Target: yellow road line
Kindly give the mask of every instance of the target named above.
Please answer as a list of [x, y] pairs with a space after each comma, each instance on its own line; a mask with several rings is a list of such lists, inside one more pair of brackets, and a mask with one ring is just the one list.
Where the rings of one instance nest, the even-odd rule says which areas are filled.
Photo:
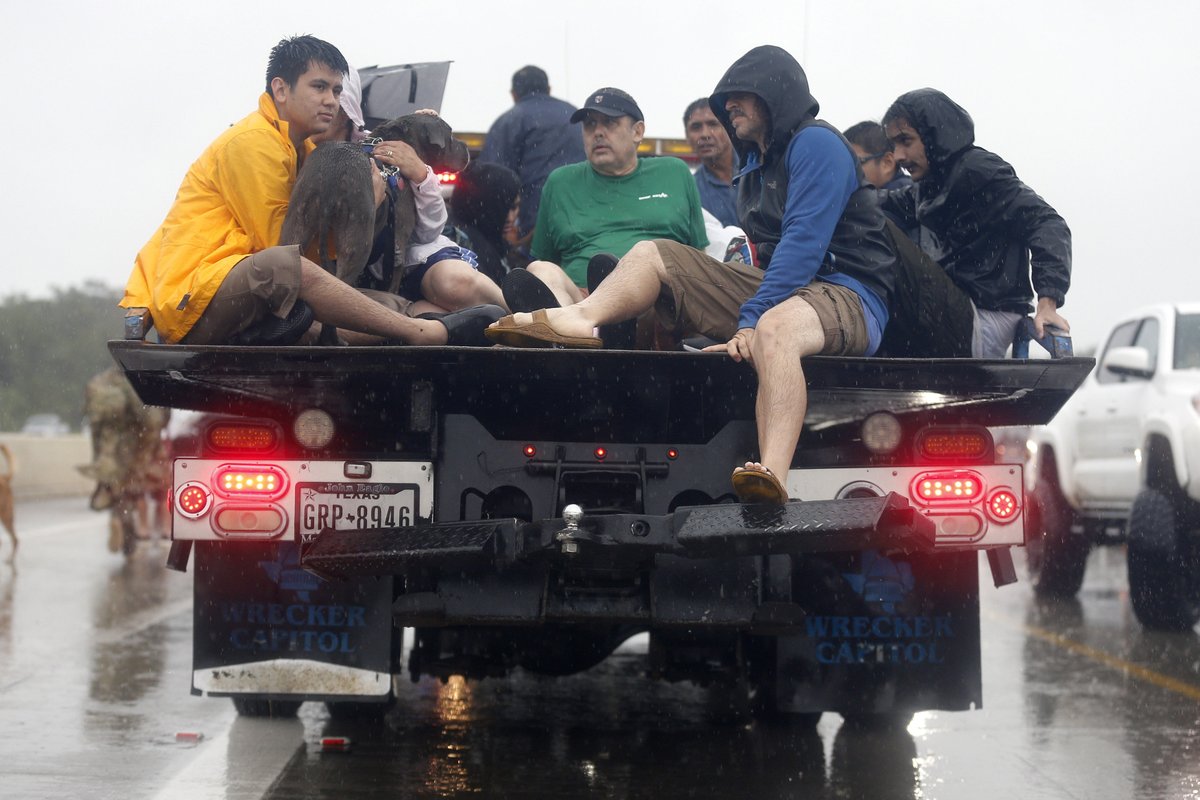
[[1095, 661], [1115, 670], [1200, 702], [1200, 687], [1179, 680], [1116, 657], [1043, 628], [1031, 625], [1018, 623], [988, 612], [987, 617], [1013, 628], [1019, 629], [1041, 640]]

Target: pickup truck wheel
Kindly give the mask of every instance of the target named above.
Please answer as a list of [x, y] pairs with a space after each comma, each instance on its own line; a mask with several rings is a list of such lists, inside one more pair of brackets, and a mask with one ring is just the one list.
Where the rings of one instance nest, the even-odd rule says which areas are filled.
[[1035, 510], [1030, 538], [1026, 546], [1027, 564], [1032, 575], [1035, 592], [1042, 597], [1070, 598], [1076, 596], [1082, 584], [1091, 543], [1085, 537], [1072, 532], [1072, 512], [1057, 485], [1050, 480], [1036, 488], [1031, 496]]
[[1167, 496], [1155, 490], [1143, 489], [1135, 499], [1129, 520], [1127, 558], [1130, 592], [1133, 609], [1140, 622], [1148, 628], [1167, 631], [1189, 631], [1200, 619], [1200, 559], [1196, 547], [1183, 536], [1177, 524], [1176, 510]]
[[249, 717], [282, 718], [290, 718], [296, 716], [302, 701], [269, 700], [256, 698], [232, 697], [232, 702], [239, 715]]

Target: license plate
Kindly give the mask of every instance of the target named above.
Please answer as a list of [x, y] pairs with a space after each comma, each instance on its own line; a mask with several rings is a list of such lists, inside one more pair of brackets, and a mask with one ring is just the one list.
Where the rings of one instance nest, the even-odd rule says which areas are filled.
[[419, 488], [415, 483], [352, 483], [332, 482], [303, 483], [297, 484], [297, 528], [299, 536], [308, 536], [328, 529], [343, 530], [358, 530], [407, 526], [413, 523], [415, 510], [418, 506]]

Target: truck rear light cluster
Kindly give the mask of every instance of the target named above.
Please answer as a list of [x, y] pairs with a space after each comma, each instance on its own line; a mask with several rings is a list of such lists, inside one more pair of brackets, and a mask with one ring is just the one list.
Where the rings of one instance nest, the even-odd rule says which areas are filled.
[[893, 452], [899, 447], [902, 440], [903, 431], [900, 421], [892, 414], [885, 412], [878, 412], [867, 417], [862, 424], [861, 433], [863, 444], [870, 452], [878, 455], [887, 454]]
[[203, 485], [193, 482], [185, 484], [178, 489], [175, 496], [176, 507], [183, 516], [192, 519], [198, 518], [207, 512], [212, 502], [212, 495]]
[[272, 466], [258, 465], [252, 466], [232, 464], [220, 466], [213, 474], [213, 489], [223, 496], [232, 498], [241, 497], [270, 498], [282, 494], [287, 485], [287, 476], [281, 469]]
[[970, 426], [961, 427], [934, 427], [923, 430], [916, 438], [916, 449], [919, 456], [928, 461], [978, 462], [991, 461], [993, 454], [993, 444], [991, 435], [986, 428]]
[[[610, 453], [609, 449], [605, 446], [601, 445], [596, 445], [591, 452], [594, 459], [598, 461], [604, 461], [609, 457]], [[538, 448], [535, 444], [529, 443], [523, 445], [521, 449], [522, 454], [525, 458], [530, 459], [536, 458], [539, 452]], [[676, 448], [672, 447], [665, 450], [664, 454], [667, 459], [673, 461], [679, 458], [681, 452]]]
[[232, 536], [270, 538], [282, 532], [287, 522], [287, 516], [280, 507], [273, 504], [261, 505], [235, 504], [224, 504], [218, 508], [214, 515], [213, 526], [217, 532]]
[[998, 522], [1008, 522], [1015, 518], [1019, 510], [1019, 504], [1016, 492], [1004, 486], [992, 492], [987, 501], [986, 508], [987, 512], [991, 518]]
[[336, 429], [332, 416], [326, 411], [316, 408], [310, 408], [298, 414], [293, 424], [293, 434], [297, 442], [302, 446], [309, 449], [321, 449], [327, 446], [333, 439]]
[[273, 451], [279, 444], [278, 430], [270, 423], [237, 422], [220, 422], [210, 425], [205, 433], [209, 446], [214, 450], [221, 452], [246, 452], [261, 453]]
[[978, 474], [968, 471], [955, 471], [938, 473], [922, 473], [914, 480], [911, 494], [917, 502], [927, 505], [954, 504], [968, 504], [977, 501], [983, 494], [984, 488], [982, 479]]

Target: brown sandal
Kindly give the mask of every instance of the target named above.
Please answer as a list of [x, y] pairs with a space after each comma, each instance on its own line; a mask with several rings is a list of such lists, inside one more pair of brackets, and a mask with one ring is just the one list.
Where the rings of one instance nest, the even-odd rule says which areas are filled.
[[484, 331], [488, 339], [499, 344], [514, 347], [554, 347], [588, 349], [596, 349], [602, 347], [602, 339], [593, 336], [585, 337], [567, 336], [559, 333], [550, 326], [545, 308], [532, 312], [532, 321], [519, 326], [512, 315], [503, 317]]
[[732, 474], [732, 482], [735, 494], [741, 504], [757, 504], [784, 505], [788, 500], [788, 494], [786, 489], [767, 467], [737, 467]]

